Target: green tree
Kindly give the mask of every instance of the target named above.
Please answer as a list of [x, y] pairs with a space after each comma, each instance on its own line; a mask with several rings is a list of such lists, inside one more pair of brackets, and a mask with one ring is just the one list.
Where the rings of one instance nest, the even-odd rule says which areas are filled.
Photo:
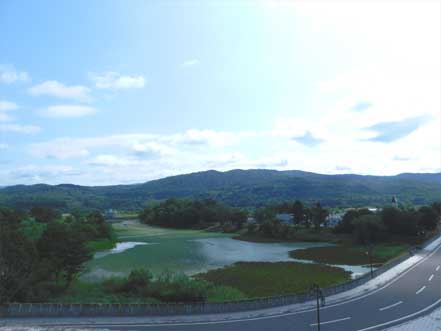
[[40, 206], [34, 206], [36, 207], [32, 207], [30, 211], [30, 215], [34, 217], [37, 222], [44, 223], [48, 223], [53, 221], [60, 217], [60, 214], [52, 208]]
[[431, 208], [437, 213], [440, 218], [441, 216], [441, 201], [436, 201], [438, 202], [434, 202], [431, 204]]
[[418, 226], [420, 214], [413, 210], [401, 210], [393, 207], [389, 207], [383, 209], [381, 214], [382, 220], [388, 231], [391, 234], [416, 236], [418, 233]]
[[296, 200], [292, 206], [292, 213], [294, 217], [294, 222], [297, 224], [303, 224], [305, 220], [305, 208], [302, 202], [298, 200]]
[[84, 239], [78, 234], [70, 229], [70, 225], [54, 222], [49, 224], [45, 232], [38, 242], [37, 246], [40, 257], [43, 263], [46, 267], [47, 276], [52, 278], [56, 281], [61, 280], [65, 282], [66, 287], [70, 284], [77, 274], [81, 272], [84, 268], [83, 263], [90, 259], [91, 255], [85, 246]]
[[439, 216], [435, 209], [434, 209], [430, 207], [424, 206], [419, 209], [420, 217], [418, 221], [418, 226], [424, 230], [427, 231], [434, 231], [437, 227], [439, 220]]
[[362, 244], [371, 244], [383, 240], [385, 237], [385, 233], [386, 229], [384, 225], [381, 220], [380, 216], [372, 214], [367, 214], [357, 217], [353, 222], [355, 230], [354, 231], [356, 240]]
[[37, 257], [35, 247], [20, 230], [15, 221], [11, 221], [7, 214], [0, 211], [0, 304], [12, 301], [22, 301], [26, 299], [26, 289], [29, 285], [32, 279], [34, 267]]
[[353, 223], [354, 220], [359, 217], [365, 215], [370, 215], [374, 213], [370, 211], [370, 210], [366, 208], [361, 208], [363, 209], [351, 209], [346, 212], [341, 220], [334, 229], [335, 234], [336, 233], [353, 233], [355, 227]]
[[259, 223], [261, 223], [272, 220], [274, 219], [276, 214], [276, 210], [273, 208], [266, 206], [268, 207], [262, 207], [255, 210], [254, 215], [255, 220]]
[[311, 210], [312, 222], [316, 231], [319, 232], [322, 224], [326, 223], [326, 219], [329, 214], [328, 210], [322, 207], [320, 203], [321, 202], [317, 202]]
[[110, 225], [105, 219], [101, 213], [97, 212], [93, 212], [86, 216], [85, 224], [86, 223], [92, 225], [96, 230], [96, 237], [98, 237], [93, 239], [101, 238], [104, 238], [111, 239], [113, 235], [112, 229]]
[[231, 211], [230, 218], [230, 219], [232, 223], [238, 230], [242, 228], [243, 224], [247, 221], [248, 214], [247, 211], [246, 211], [242, 209], [234, 209]]

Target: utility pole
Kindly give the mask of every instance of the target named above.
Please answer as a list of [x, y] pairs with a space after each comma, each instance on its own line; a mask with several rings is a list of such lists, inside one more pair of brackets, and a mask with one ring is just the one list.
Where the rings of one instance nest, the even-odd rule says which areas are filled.
[[325, 304], [325, 299], [322, 291], [318, 285], [314, 283], [310, 286], [310, 291], [312, 295], [314, 295], [316, 298], [317, 321], [317, 323], [318, 331], [320, 331], [320, 301], [322, 306], [326, 305]]
[[368, 249], [369, 250], [365, 253], [368, 255], [369, 259], [370, 268], [371, 280], [373, 277], [373, 263], [372, 259], [373, 249], [373, 245], [371, 244], [369, 244]]

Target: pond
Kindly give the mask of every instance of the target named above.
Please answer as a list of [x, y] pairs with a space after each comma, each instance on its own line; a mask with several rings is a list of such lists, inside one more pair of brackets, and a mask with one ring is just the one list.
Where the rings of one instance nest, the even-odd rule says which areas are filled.
[[[91, 281], [110, 276], [121, 276], [126, 275], [132, 270], [138, 268], [146, 268], [157, 274], [165, 270], [192, 274], [218, 268], [241, 261], [251, 262], [256, 261], [260, 262], [295, 261], [288, 254], [290, 250], [329, 245], [325, 243], [253, 243], [232, 239], [230, 235], [191, 230], [173, 230], [151, 227], [133, 222], [124, 222], [121, 227], [115, 226], [121, 240], [125, 240], [114, 248], [96, 253], [94, 259], [87, 264], [88, 270], [82, 277]], [[366, 272], [367, 268], [355, 266], [341, 266], [347, 270], [352, 271], [355, 275]]]

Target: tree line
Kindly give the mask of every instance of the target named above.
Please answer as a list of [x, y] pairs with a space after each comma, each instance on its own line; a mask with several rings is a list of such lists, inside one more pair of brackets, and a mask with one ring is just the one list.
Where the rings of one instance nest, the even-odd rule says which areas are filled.
[[[385, 207], [379, 211], [375, 211], [364, 208], [346, 210], [341, 221], [331, 230], [335, 234], [349, 234], [358, 242], [364, 244], [370, 242], [386, 241], [392, 238], [404, 237], [411, 238], [421, 238], [436, 230], [440, 220], [441, 212], [441, 202], [435, 202], [430, 205], [417, 208], [409, 206], [391, 207]], [[254, 213], [256, 223], [248, 225], [248, 234], [258, 234], [263, 237], [279, 239], [295, 239], [299, 229], [310, 229], [317, 233], [326, 226], [328, 221], [327, 217], [331, 211], [323, 207], [318, 202], [309, 207], [298, 201], [271, 205], [257, 209]], [[287, 213], [293, 215], [293, 220], [292, 224], [283, 223], [275, 217], [279, 213]]]
[[84, 268], [84, 263], [92, 258], [92, 252], [87, 245], [90, 241], [104, 239], [113, 239], [114, 235], [111, 228], [98, 211], [88, 214], [80, 214], [63, 217], [57, 212], [47, 207], [36, 207], [27, 212], [4, 208], [0, 208], [0, 303], [11, 302], [44, 302], [50, 297], [60, 293], [66, 289]]
[[173, 198], [146, 208], [139, 214], [140, 221], [146, 224], [174, 228], [205, 228], [214, 224], [219, 224], [224, 228], [240, 229], [247, 219], [248, 213], [246, 210], [238, 208], [232, 208], [212, 199], [195, 200], [187, 199], [179, 199]]
[[334, 228], [334, 232], [338, 234], [350, 234], [354, 236], [358, 242], [365, 244], [370, 243], [386, 241], [392, 238], [401, 238], [405, 237], [410, 238], [423, 237], [437, 229], [441, 215], [441, 202], [435, 202], [428, 206], [423, 206], [419, 208], [412, 207], [408, 208], [387, 207], [378, 212], [373, 212], [367, 209], [353, 209], [346, 212], [341, 222]]

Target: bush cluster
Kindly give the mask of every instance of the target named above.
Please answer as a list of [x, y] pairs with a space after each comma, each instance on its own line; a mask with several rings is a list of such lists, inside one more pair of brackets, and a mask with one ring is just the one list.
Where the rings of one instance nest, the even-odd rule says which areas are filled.
[[154, 298], [160, 301], [167, 302], [202, 302], [207, 300], [208, 294], [211, 289], [212, 285], [205, 281], [191, 278], [183, 274], [177, 274], [169, 272], [164, 272], [156, 278], [153, 277], [152, 273], [144, 269], [132, 270], [127, 278], [111, 278], [103, 282], [103, 286], [105, 290], [111, 293], [134, 297]]

